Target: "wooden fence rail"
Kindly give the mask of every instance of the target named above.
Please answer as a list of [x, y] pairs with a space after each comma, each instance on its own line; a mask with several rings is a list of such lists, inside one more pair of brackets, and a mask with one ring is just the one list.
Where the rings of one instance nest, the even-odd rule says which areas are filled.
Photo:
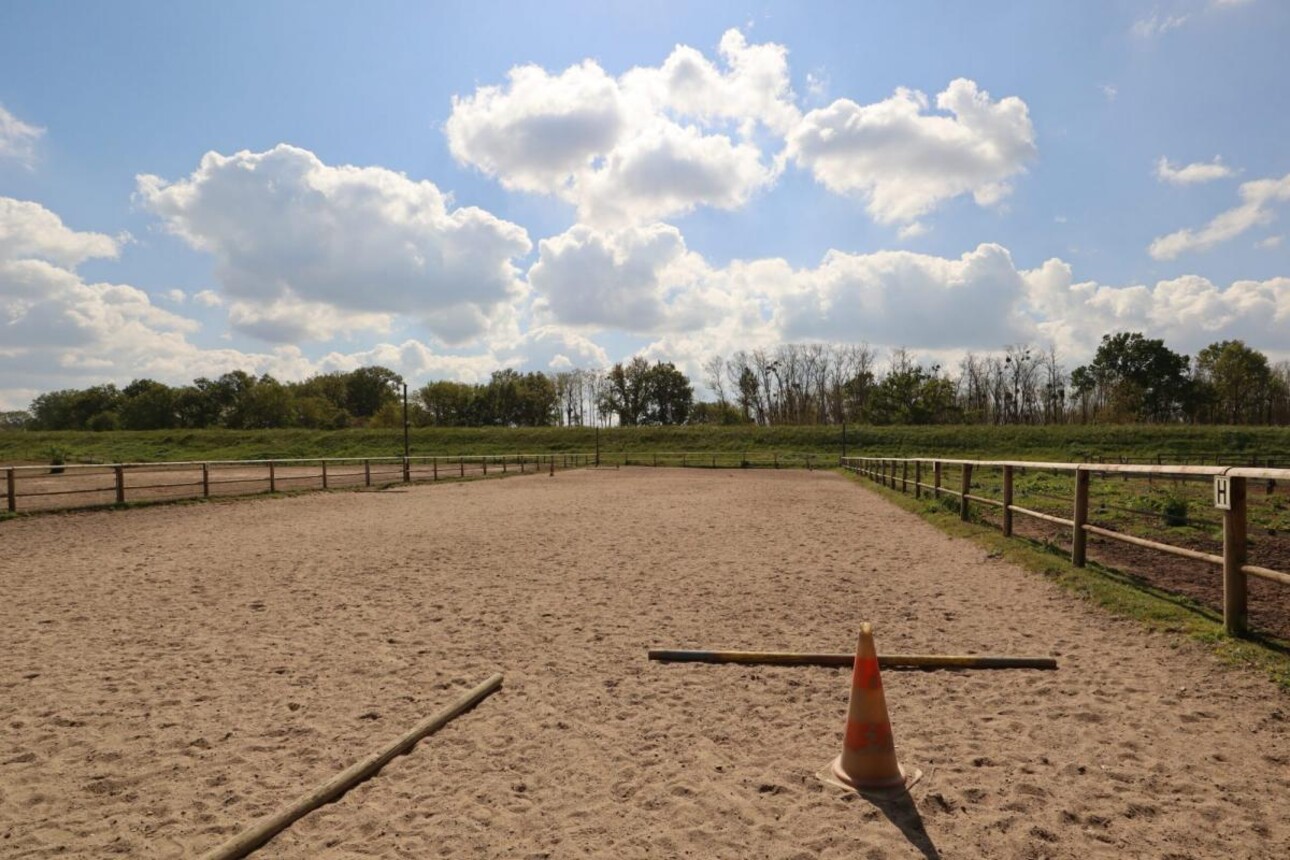
[[[958, 498], [960, 518], [969, 520], [973, 502], [1002, 509], [1002, 533], [1012, 536], [1014, 514], [1032, 518], [1071, 530], [1071, 563], [1083, 568], [1087, 560], [1087, 539], [1089, 534], [1220, 567], [1223, 573], [1223, 612], [1226, 631], [1235, 637], [1247, 634], [1247, 577], [1252, 576], [1290, 586], [1290, 573], [1247, 563], [1247, 483], [1251, 480], [1274, 482], [1290, 480], [1290, 469], [1252, 466], [1204, 466], [1119, 463], [1088, 464], [1017, 461], [987, 461], [933, 458], [843, 457], [841, 466], [894, 490], [908, 491], [908, 472], [912, 463], [915, 476], [912, 485], [917, 498], [929, 491], [936, 499], [943, 495]], [[1222, 497], [1223, 551], [1220, 556], [1112, 530], [1089, 522], [1090, 484], [1094, 476], [1105, 476], [1215, 479], [1215, 499]], [[1020, 469], [1072, 474], [1074, 478], [1074, 498], [1069, 519], [1014, 504], [1014, 473]], [[972, 493], [973, 474], [996, 469], [1002, 471], [1002, 499], [994, 499]], [[962, 478], [957, 492], [941, 485], [945, 466], [959, 467]], [[931, 464], [935, 481], [928, 486], [922, 479], [925, 464]]]
[[522, 474], [585, 467], [594, 461], [593, 455], [580, 452], [453, 456], [291, 458], [259, 460], [224, 460], [90, 464], [4, 466], [6, 509], [9, 513], [121, 504], [129, 502], [240, 495], [291, 490], [320, 489], [434, 481], [491, 474]]
[[597, 452], [522, 453], [498, 455], [429, 455], [373, 457], [280, 458], [269, 459], [0, 466], [5, 478], [6, 510], [11, 513], [120, 504], [144, 500], [180, 499], [318, 489], [423, 482], [512, 473], [523, 474], [602, 465], [701, 468], [814, 468], [830, 465], [832, 459], [815, 453], [726, 451], [720, 452], [659, 451], [655, 452], [607, 451]]

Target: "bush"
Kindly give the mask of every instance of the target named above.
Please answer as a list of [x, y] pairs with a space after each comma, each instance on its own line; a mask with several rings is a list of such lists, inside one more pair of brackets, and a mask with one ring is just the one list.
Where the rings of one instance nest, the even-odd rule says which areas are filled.
[[65, 471], [64, 466], [68, 456], [67, 452], [60, 448], [52, 445], [47, 451], [47, 455], [50, 460], [51, 465], [50, 474], [61, 474]]
[[1178, 527], [1188, 525], [1189, 502], [1185, 497], [1171, 492], [1164, 497], [1160, 504], [1160, 511], [1164, 524], [1168, 527]]

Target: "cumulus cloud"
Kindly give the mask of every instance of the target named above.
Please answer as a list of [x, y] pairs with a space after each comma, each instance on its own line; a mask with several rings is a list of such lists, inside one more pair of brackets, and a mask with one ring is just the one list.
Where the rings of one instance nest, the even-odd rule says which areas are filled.
[[208, 371], [221, 373], [234, 367], [291, 368], [303, 363], [298, 354], [250, 356], [230, 350], [201, 350], [187, 340], [199, 327], [197, 322], [154, 305], [145, 292], [128, 284], [86, 283], [74, 269], [79, 263], [92, 258], [116, 258], [120, 243], [104, 234], [71, 230], [54, 213], [33, 202], [0, 197], [0, 361], [0, 374], [7, 380], [22, 381], [21, 389], [57, 387], [66, 384], [93, 384], [104, 380], [150, 376], [177, 381]]
[[676, 327], [668, 300], [669, 292], [692, 293], [707, 267], [699, 257], [689, 252], [680, 231], [669, 225], [658, 223], [615, 231], [599, 231], [586, 225], [577, 225], [562, 234], [539, 242], [539, 258], [529, 271], [529, 281], [537, 293], [534, 310], [540, 319], [547, 315], [565, 325], [598, 328], [615, 328], [630, 332], [647, 332]]
[[481, 86], [470, 96], [456, 97], [445, 128], [451, 152], [460, 163], [476, 167], [510, 189], [555, 195], [576, 205], [580, 220], [600, 226], [625, 226], [689, 211], [700, 205], [726, 209], [739, 207], [776, 178], [779, 169], [762, 152], [759, 129], [783, 135], [800, 117], [789, 83], [786, 49], [774, 44], [751, 45], [739, 30], [730, 30], [720, 39], [721, 66], [693, 48], [679, 45], [659, 67], [637, 67], [615, 78], [590, 59], [554, 75], [535, 65], [512, 68], [505, 86]]
[[1089, 356], [1102, 332], [1120, 330], [1139, 330], [1167, 340], [1176, 349], [1193, 352], [1216, 340], [1241, 338], [1257, 348], [1284, 353], [1284, 332], [1290, 321], [1290, 278], [1277, 277], [1263, 281], [1238, 280], [1224, 288], [1196, 274], [1158, 281], [1155, 285], [1110, 286], [1091, 281], [1076, 282], [1071, 265], [1055, 258], [1036, 269], [1023, 273], [1027, 292], [1028, 311], [1042, 337], [1052, 341], [1069, 354]]
[[72, 268], [91, 258], [113, 258], [118, 257], [123, 240], [99, 233], [74, 231], [66, 227], [56, 214], [33, 202], [0, 197], [0, 259], [40, 259], [57, 266]]
[[1221, 157], [1217, 157], [1211, 162], [1199, 162], [1177, 167], [1170, 164], [1166, 157], [1162, 157], [1157, 161], [1155, 175], [1159, 181], [1177, 185], [1188, 185], [1204, 183], [1236, 175], [1237, 171], [1222, 162]]
[[[866, 106], [843, 98], [803, 116], [791, 87], [786, 48], [776, 44], [750, 44], [741, 32], [731, 29], [720, 39], [718, 64], [690, 46], [679, 45], [659, 66], [636, 67], [615, 78], [590, 59], [556, 74], [533, 65], [512, 69], [505, 84], [479, 87], [471, 96], [455, 97], [445, 132], [454, 158], [498, 179], [505, 188], [553, 195], [576, 205], [579, 222], [600, 229], [621, 229], [688, 212], [700, 206], [731, 210], [745, 205], [760, 191], [773, 185], [791, 159], [833, 192], [865, 197], [871, 214], [881, 222], [909, 224], [950, 198], [970, 193], [980, 205], [992, 205], [1010, 193], [1009, 182], [1035, 154], [1034, 132], [1025, 102], [1013, 96], [995, 101], [972, 80], [954, 80], [932, 105], [923, 93], [901, 88], [890, 99]], [[828, 81], [814, 71], [806, 79], [809, 96], [819, 100]]]
[[864, 197], [869, 213], [880, 223], [911, 223], [947, 200], [968, 193], [982, 206], [994, 205], [1010, 192], [1009, 179], [1023, 171], [1037, 151], [1027, 105], [1015, 96], [994, 101], [972, 81], [958, 78], [936, 97], [936, 108], [950, 115], [931, 114], [929, 99], [921, 92], [901, 88], [886, 100], [865, 106], [844, 98], [807, 114], [788, 136], [787, 154], [832, 192]]
[[836, 341], [859, 340], [932, 349], [948, 347], [987, 347], [1025, 338], [1030, 330], [1018, 307], [1025, 288], [1008, 250], [993, 244], [984, 244], [956, 259], [898, 251], [852, 254], [832, 250], [817, 268], [796, 273], [791, 291], [779, 298], [776, 320], [786, 340], [818, 339]]
[[0, 105], [0, 160], [11, 159], [22, 165], [30, 168], [35, 163], [37, 145], [45, 133], [45, 129], [23, 122]]
[[513, 260], [532, 248], [525, 230], [476, 207], [451, 208], [451, 199], [431, 182], [410, 180], [404, 175], [378, 167], [328, 166], [307, 150], [281, 144], [265, 153], [207, 154], [189, 177], [172, 182], [148, 174], [137, 177], [138, 200], [162, 219], [167, 230], [215, 258], [217, 279], [231, 300], [230, 323], [240, 331], [277, 343], [320, 340], [354, 330], [386, 331], [395, 314], [417, 318], [445, 343], [461, 343], [485, 334], [492, 319], [525, 294]]
[[896, 250], [857, 254], [832, 250], [816, 266], [795, 268], [781, 258], [738, 260], [716, 267], [688, 248], [674, 226], [656, 224], [619, 231], [598, 231], [583, 224], [540, 243], [539, 258], [529, 274], [536, 295], [535, 314], [549, 324], [582, 332], [623, 331], [653, 338], [641, 352], [648, 357], [678, 362], [694, 375], [709, 355], [794, 341], [865, 342], [884, 348], [906, 346], [922, 354], [950, 355], [965, 349], [991, 349], [1013, 342], [1055, 343], [1062, 353], [1082, 361], [1091, 354], [1103, 332], [1142, 329], [1191, 351], [1218, 339], [1238, 337], [1276, 352], [1290, 317], [1290, 278], [1236, 282], [1225, 287], [1192, 275], [1141, 285], [1111, 285], [1075, 279], [1071, 265], [1056, 258], [1033, 270], [1019, 268], [1007, 248], [987, 242], [954, 258]]
[[1244, 183], [1239, 186], [1240, 205], [1221, 213], [1199, 230], [1183, 229], [1153, 240], [1148, 249], [1150, 255], [1157, 260], [1171, 260], [1186, 252], [1208, 250], [1240, 235], [1255, 227], [1270, 223], [1274, 217], [1274, 204], [1290, 200], [1290, 173], [1279, 179], [1262, 179]]
[[[399, 345], [383, 344], [350, 354], [334, 352], [314, 361], [295, 345], [284, 345], [265, 352], [204, 348], [191, 340], [201, 330], [198, 321], [155, 305], [144, 290], [125, 284], [85, 282], [75, 267], [87, 259], [113, 259], [119, 254], [120, 242], [100, 233], [76, 231], [64, 225], [58, 216], [36, 203], [0, 197], [0, 381], [0, 403], [7, 408], [24, 408], [35, 392], [148, 377], [179, 385], [199, 376], [217, 376], [235, 369], [292, 380], [323, 370], [382, 363], [414, 379], [432, 375], [476, 380], [506, 362], [549, 361], [542, 350], [562, 351], [566, 355], [604, 359], [603, 352], [581, 336], [548, 329], [515, 336], [501, 351], [479, 350], [468, 356], [445, 355], [411, 338]], [[289, 325], [275, 318], [275, 305], [235, 304], [230, 314], [260, 314], [243, 325]], [[349, 317], [314, 322], [309, 315], [336, 313], [329, 305], [307, 305], [305, 325], [342, 328], [351, 323]], [[191, 297], [194, 304], [217, 308], [222, 302], [218, 294], [206, 289]], [[176, 304], [187, 294], [175, 288], [162, 294]]]

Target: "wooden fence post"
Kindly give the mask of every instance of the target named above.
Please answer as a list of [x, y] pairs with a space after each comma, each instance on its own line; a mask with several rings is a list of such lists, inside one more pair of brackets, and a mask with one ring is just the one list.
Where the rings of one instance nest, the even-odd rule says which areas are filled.
[[1244, 636], [1247, 631], [1247, 585], [1246, 576], [1241, 570], [1247, 559], [1246, 477], [1230, 477], [1229, 482], [1230, 509], [1223, 511], [1224, 535], [1223, 547], [1224, 597], [1224, 625], [1229, 636]]
[[464, 478], [464, 456], [459, 456], [459, 477]]
[[365, 459], [363, 462], [364, 464], [364, 471], [365, 487], [371, 487], [371, 479], [370, 460]]
[[934, 485], [933, 490], [934, 498], [938, 499], [941, 497], [942, 477], [942, 462], [938, 460], [933, 463], [934, 471]]
[[322, 472], [321, 476], [322, 482], [322, 489], [328, 489], [328, 478], [327, 461], [322, 459], [321, 464]]
[[901, 488], [902, 493], [908, 492], [908, 460], [904, 460], [902, 463]]
[[488, 473], [487, 468], [487, 455], [481, 456], [482, 470], [483, 475], [487, 476]]
[[915, 463], [915, 495], [916, 499], [921, 499], [922, 487], [922, 461], [918, 459]]
[[268, 462], [269, 471], [270, 493], [276, 493], [276, 474], [275, 465], [273, 461]]
[[1076, 472], [1075, 495], [1073, 517], [1072, 550], [1072, 563], [1078, 567], [1084, 567], [1086, 562], [1087, 533], [1083, 527], [1087, 524], [1089, 499], [1090, 471], [1079, 467]]
[[507, 455], [502, 455], [502, 460], [503, 474], [507, 474], [508, 469], [508, 465], [507, 463], [508, 459]]
[[962, 465], [962, 475], [961, 488], [962, 492], [960, 500], [960, 517], [962, 521], [969, 521], [970, 515], [968, 496], [970, 492], [972, 473], [973, 467], [969, 464]]
[[410, 457], [404, 455], [403, 460], [403, 483], [411, 483], [411, 471]]
[[436, 456], [432, 458], [432, 480], [437, 482], [438, 476], [438, 457]]
[[114, 467], [115, 479], [115, 492], [117, 505], [125, 503], [124, 466], [118, 465]]
[[6, 482], [7, 508], [10, 513], [16, 512], [17, 508], [16, 503], [16, 482], [15, 469], [11, 467], [6, 470]]
[[1004, 465], [1003, 470], [1003, 495], [1002, 532], [1004, 537], [1011, 537], [1013, 530], [1013, 514], [1012, 510], [1013, 498], [1013, 483], [1014, 475], [1012, 466]]

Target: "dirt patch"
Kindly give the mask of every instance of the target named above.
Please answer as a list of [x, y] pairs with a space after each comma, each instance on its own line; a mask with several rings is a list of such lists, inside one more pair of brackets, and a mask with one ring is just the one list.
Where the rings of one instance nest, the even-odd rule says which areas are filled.
[[[1279, 805], [1290, 789], [1290, 701], [1262, 677], [1222, 667], [1202, 649], [1101, 614], [1048, 582], [940, 532], [853, 482], [829, 473], [627, 469], [361, 493], [39, 517], [0, 523], [0, 853], [7, 857], [194, 856], [350, 764], [498, 668], [508, 674], [502, 691], [342, 800], [302, 820], [256, 857], [831, 857], [1283, 857], [1290, 853], [1290, 827]], [[874, 621], [882, 651], [1056, 654], [1058, 672], [890, 673], [884, 676], [901, 760], [925, 773], [909, 804], [870, 804], [825, 787], [815, 776], [839, 750], [849, 679], [845, 670], [648, 664], [647, 646], [847, 650], [861, 618]]]

